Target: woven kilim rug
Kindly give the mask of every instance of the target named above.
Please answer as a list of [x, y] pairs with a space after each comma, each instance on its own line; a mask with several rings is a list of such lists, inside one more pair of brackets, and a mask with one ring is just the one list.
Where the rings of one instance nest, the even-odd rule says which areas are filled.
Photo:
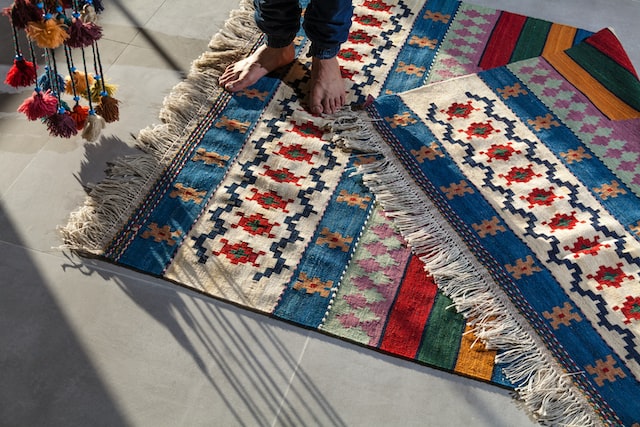
[[[514, 360], [503, 371], [516, 384], [550, 380], [543, 375], [531, 382], [530, 374], [550, 369], [565, 374], [562, 399], [579, 407], [583, 398], [593, 409], [593, 416], [610, 425], [638, 425], [640, 410], [636, 397], [640, 391], [640, 128], [640, 82], [616, 37], [605, 29], [564, 52], [555, 52], [456, 79], [377, 99], [368, 110], [377, 132], [367, 132], [367, 123], [343, 133], [346, 143], [369, 152], [374, 146], [384, 160], [361, 167], [369, 184], [438, 283], [456, 301], [458, 309], [472, 317], [482, 317], [479, 338], [492, 347], [516, 350], [535, 358]], [[584, 410], [571, 421], [571, 425], [587, 425], [594, 422]], [[554, 420], [553, 424], [568, 422], [565, 418]]]
[[[137, 139], [143, 154], [114, 161], [107, 179], [94, 187], [85, 205], [73, 214], [62, 234], [68, 247], [126, 266], [224, 300], [401, 357], [517, 390], [534, 415], [544, 421], [589, 419], [588, 404], [556, 370], [544, 375], [532, 365], [519, 375], [504, 376], [503, 369], [530, 355], [492, 343], [490, 350], [480, 342], [487, 316], [470, 316], [455, 293], [447, 295], [438, 289], [430, 269], [407, 242], [415, 237], [399, 233], [404, 224], [392, 208], [392, 221], [355, 169], [379, 161], [379, 153], [349, 152], [335, 146], [334, 134], [353, 125], [348, 119], [313, 117], [304, 110], [309, 79], [308, 41], [302, 32], [296, 40], [298, 59], [288, 68], [262, 79], [253, 87], [233, 96], [219, 89], [216, 82], [226, 65], [255, 49], [263, 40], [254, 25], [252, 8], [246, 2], [211, 43], [212, 50], [194, 62], [190, 76], [173, 90], [160, 114], [163, 124], [143, 130]], [[563, 51], [592, 35], [589, 31], [450, 0], [423, 1], [356, 0], [351, 35], [340, 53], [343, 77], [349, 82], [348, 101], [354, 108], [367, 105], [371, 98], [398, 93], [524, 59]], [[542, 378], [546, 383], [527, 389], [533, 378]], [[425, 159], [439, 155], [436, 149], [424, 152]], [[444, 250], [440, 264], [452, 262]], [[453, 275], [466, 274], [464, 268]]]

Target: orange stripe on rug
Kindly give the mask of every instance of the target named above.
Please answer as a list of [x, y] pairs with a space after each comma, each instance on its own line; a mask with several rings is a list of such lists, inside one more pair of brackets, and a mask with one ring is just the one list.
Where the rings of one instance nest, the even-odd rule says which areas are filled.
[[564, 52], [556, 52], [551, 54], [543, 54], [543, 58], [547, 60], [561, 75], [581, 92], [590, 99], [593, 104], [604, 114], [611, 120], [625, 120], [634, 118], [638, 118], [638, 111], [617, 97], [573, 60]]
[[485, 346], [478, 340], [472, 331], [472, 327], [468, 323], [465, 329], [465, 333], [462, 337], [458, 357], [455, 368], [456, 372], [489, 381], [492, 379], [494, 370], [496, 351], [491, 350], [487, 350]]
[[543, 55], [552, 53], [561, 52], [573, 46], [577, 30], [577, 28], [555, 23], [551, 25], [543, 51]]

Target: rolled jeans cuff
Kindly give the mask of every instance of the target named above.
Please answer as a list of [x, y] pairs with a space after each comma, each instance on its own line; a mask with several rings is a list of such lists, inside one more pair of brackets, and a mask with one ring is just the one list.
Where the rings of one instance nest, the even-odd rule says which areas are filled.
[[268, 47], [277, 48], [283, 48], [289, 46], [293, 41], [296, 35], [297, 34], [293, 34], [285, 37], [277, 36], [271, 36], [267, 35], [266, 43]]
[[318, 46], [313, 43], [312, 44], [309, 51], [307, 56], [316, 58], [321, 59], [329, 59], [335, 57], [339, 53], [340, 49], [340, 45], [330, 46], [332, 47], [326, 47]]

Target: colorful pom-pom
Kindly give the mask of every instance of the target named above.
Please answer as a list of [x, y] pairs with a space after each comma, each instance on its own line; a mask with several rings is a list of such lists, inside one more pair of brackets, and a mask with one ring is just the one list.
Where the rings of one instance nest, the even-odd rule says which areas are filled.
[[40, 88], [44, 90], [50, 90], [53, 92], [62, 92], [66, 85], [65, 78], [58, 74], [51, 73], [50, 71], [46, 70], [38, 79], [37, 83]]
[[69, 28], [70, 37], [66, 42], [67, 45], [73, 48], [81, 48], [90, 46], [102, 37], [102, 28], [99, 26], [92, 22], [83, 22], [82, 20], [75, 18]]
[[89, 108], [78, 104], [76, 104], [70, 112], [69, 114], [76, 124], [76, 127], [78, 131], [82, 130], [85, 126], [89, 113]]
[[82, 138], [90, 142], [96, 141], [105, 127], [106, 123], [104, 119], [100, 116], [94, 113], [95, 112], [90, 112], [88, 117], [84, 128], [81, 134]]
[[119, 101], [112, 97], [104, 94], [101, 98], [100, 103], [96, 107], [96, 112], [103, 117], [106, 122], [109, 123], [114, 122], [119, 120]]
[[5, 83], [13, 87], [25, 87], [30, 86], [36, 82], [37, 76], [36, 68], [33, 62], [26, 60], [20, 56], [15, 58], [12, 66], [8, 72], [5, 79]]
[[117, 85], [114, 85], [107, 82], [102, 81], [101, 77], [95, 76], [95, 81], [90, 90], [91, 98], [92, 102], [98, 103], [101, 101], [101, 97], [105, 94], [113, 98], [117, 90]]
[[36, 22], [42, 20], [42, 11], [34, 4], [30, 1], [26, 0], [15, 0], [14, 3], [7, 13], [10, 16], [12, 24], [17, 28], [21, 29], [25, 29], [29, 22]]
[[51, 116], [57, 112], [58, 99], [52, 95], [50, 91], [44, 91], [36, 90], [31, 97], [28, 98], [19, 106], [18, 111], [25, 114], [29, 120], [35, 120]]
[[51, 135], [59, 137], [68, 138], [77, 134], [78, 130], [75, 122], [69, 113], [63, 107], [54, 114], [45, 119], [45, 123]]
[[33, 21], [28, 23], [26, 30], [28, 37], [40, 47], [54, 49], [62, 45], [69, 37], [66, 26], [58, 21], [54, 18], [50, 18], [40, 22]]
[[65, 89], [66, 93], [70, 94], [74, 94], [74, 86], [75, 88], [75, 93], [82, 96], [87, 97], [89, 90], [87, 84], [87, 80], [91, 86], [95, 83], [95, 79], [91, 76], [79, 71], [72, 71], [71, 75], [65, 78]]

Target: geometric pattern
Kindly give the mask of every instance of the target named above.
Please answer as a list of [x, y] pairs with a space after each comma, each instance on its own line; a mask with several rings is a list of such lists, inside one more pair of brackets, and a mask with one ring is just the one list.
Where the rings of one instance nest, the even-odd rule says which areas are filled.
[[[211, 94], [212, 102], [204, 107], [192, 132], [171, 143], [180, 146], [159, 176], [145, 177], [142, 201], [126, 208], [121, 228], [102, 249], [104, 257], [112, 261], [297, 324], [334, 334], [396, 355], [512, 388], [495, 361], [496, 352], [476, 344], [473, 326], [451, 307], [453, 302], [439, 291], [419, 260], [354, 169], [377, 160], [376, 154], [350, 154], [336, 148], [326, 132], [333, 119], [312, 116], [305, 111], [310, 75], [309, 42], [301, 30], [295, 40], [297, 59], [288, 69], [268, 75], [250, 88], [235, 94]], [[512, 49], [490, 40], [506, 13], [450, 0], [355, 0], [352, 30], [339, 55], [342, 75], [347, 83], [347, 102], [352, 105], [363, 105], [379, 95], [400, 93], [423, 86], [426, 82], [476, 72], [482, 57], [496, 58]], [[638, 276], [625, 270], [627, 263], [603, 263], [587, 271], [599, 293], [624, 288]], [[536, 209], [547, 203], [568, 203], [570, 197], [557, 182], [514, 202]], [[596, 185], [607, 204], [633, 194], [632, 178], [617, 176]], [[521, 141], [509, 140], [480, 150], [495, 165], [525, 154]], [[471, 179], [461, 178], [441, 185], [448, 201], [456, 203], [482, 194]], [[466, 143], [479, 136], [507, 135], [503, 123], [493, 119], [460, 125]], [[496, 214], [472, 223], [481, 239], [498, 239], [508, 233], [509, 225]], [[524, 280], [546, 273], [539, 261], [522, 254], [510, 262], [512, 276]], [[447, 153], [433, 137], [413, 150], [421, 165], [446, 160]], [[401, 111], [387, 117], [399, 132], [419, 125], [424, 118]], [[473, 111], [476, 101], [469, 99], [436, 114], [455, 118]], [[613, 315], [634, 322], [635, 302], [618, 298]], [[501, 171], [494, 179], [511, 180], [508, 190], [517, 186], [523, 171]], [[511, 83], [504, 93], [514, 99], [533, 89]], [[577, 162], [599, 152], [567, 151], [566, 156]], [[521, 28], [524, 42], [532, 39], [531, 28], [551, 28], [536, 21], [534, 26]], [[572, 209], [577, 223], [588, 220], [579, 205]], [[619, 168], [632, 170], [625, 155], [621, 152]], [[535, 35], [556, 42], [551, 33], [541, 30]], [[632, 231], [639, 227], [640, 217], [626, 226]], [[542, 114], [539, 127], [564, 119], [545, 120]], [[618, 251], [620, 247], [600, 239], [600, 243]], [[573, 34], [579, 30], [559, 26]], [[556, 225], [568, 218], [557, 218]]]
[[[632, 158], [638, 152], [638, 120], [612, 121], [543, 59], [535, 58], [394, 95], [379, 97], [368, 109], [377, 130], [389, 147], [386, 162], [394, 167], [388, 171], [364, 173], [382, 193], [381, 182], [400, 180], [421, 200], [428, 200], [436, 206], [434, 222], [446, 222], [458, 235], [462, 252], [474, 255], [465, 273], [488, 279], [505, 292], [568, 372], [585, 372], [573, 381], [606, 423], [630, 425], [640, 419], [638, 407], [617, 397], [637, 393], [640, 380], [640, 241], [635, 227], [640, 218], [640, 199], [630, 167], [621, 166], [619, 151], [626, 149]], [[425, 209], [423, 204], [389, 199], [383, 205], [400, 217], [400, 231], [412, 230], [403, 214], [418, 215]], [[412, 237], [412, 243], [425, 244], [431, 237]], [[439, 153], [428, 157], [420, 154], [426, 151]], [[385, 175], [399, 169], [391, 179]], [[589, 351], [574, 351], [585, 346]], [[630, 122], [637, 126], [630, 132]]]

